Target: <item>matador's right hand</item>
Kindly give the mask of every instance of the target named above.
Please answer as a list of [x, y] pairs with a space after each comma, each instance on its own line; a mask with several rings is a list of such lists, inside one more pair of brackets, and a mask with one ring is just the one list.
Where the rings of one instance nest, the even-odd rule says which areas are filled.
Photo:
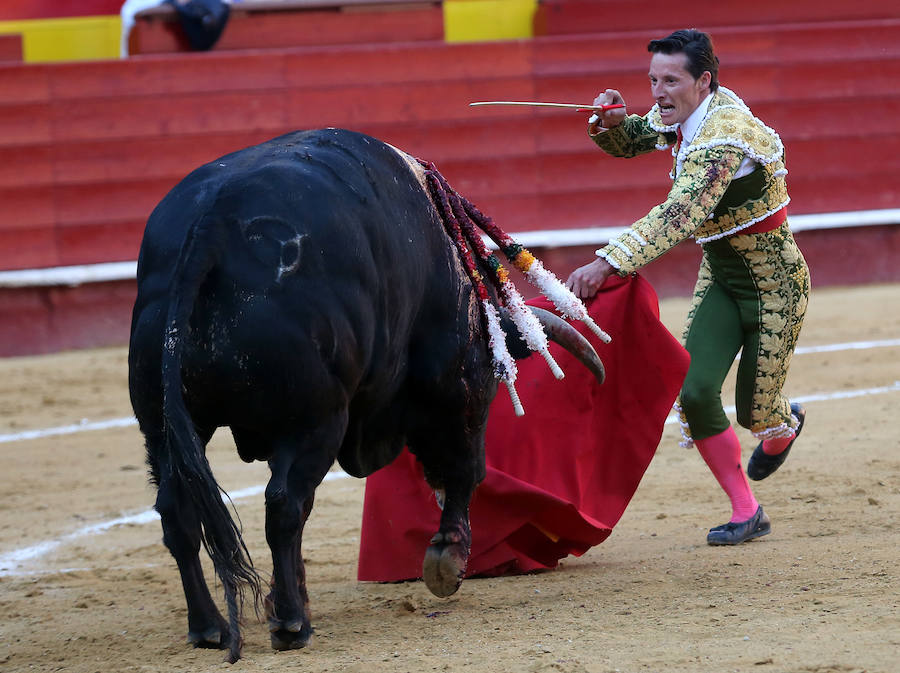
[[[627, 115], [626, 107], [608, 110], [598, 111], [589, 119], [589, 131], [592, 135], [596, 135], [602, 129], [608, 129], [620, 125]], [[624, 106], [625, 102], [618, 90], [607, 89], [596, 97], [593, 103], [594, 106], [619, 104]]]

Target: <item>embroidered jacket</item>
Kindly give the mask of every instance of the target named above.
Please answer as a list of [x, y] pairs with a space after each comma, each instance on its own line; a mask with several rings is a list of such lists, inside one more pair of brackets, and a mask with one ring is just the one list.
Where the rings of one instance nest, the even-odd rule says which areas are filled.
[[[614, 237], [596, 253], [623, 275], [644, 266], [690, 236], [699, 244], [734, 234], [762, 220], [786, 206], [789, 201], [785, 183], [784, 151], [782, 143], [776, 132], [758, 120], [736, 94], [720, 86], [713, 96], [707, 112], [691, 142], [679, 147], [676, 137], [677, 127], [662, 124], [657, 104], [643, 117], [630, 114], [620, 125], [592, 137], [599, 147], [613, 156], [630, 158], [657, 149], [671, 148], [674, 159], [672, 173], [673, 184], [665, 202], [655, 207], [623, 233]], [[733, 179], [744, 157], [752, 158], [758, 165], [750, 174]]]

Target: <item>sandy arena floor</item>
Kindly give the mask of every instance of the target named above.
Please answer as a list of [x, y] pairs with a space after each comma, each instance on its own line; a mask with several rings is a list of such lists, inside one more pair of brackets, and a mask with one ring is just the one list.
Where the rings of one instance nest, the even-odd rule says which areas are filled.
[[[234, 670], [311, 673], [341, 671], [629, 672], [702, 672], [891, 673], [900, 670], [900, 444], [897, 427], [900, 400], [900, 285], [815, 291], [801, 341], [802, 349], [854, 342], [892, 342], [795, 355], [787, 392], [807, 402], [807, 427], [784, 468], [754, 489], [773, 521], [772, 535], [732, 549], [707, 547], [705, 530], [728, 519], [727, 502], [695, 451], [678, 448], [676, 426], [668, 426], [659, 451], [625, 515], [609, 539], [580, 558], [565, 559], [557, 570], [526, 576], [466, 581], [452, 599], [436, 599], [420, 583], [360, 584], [354, 579], [364, 481], [340, 478], [322, 485], [304, 538], [315, 635], [308, 650], [280, 653], [270, 650], [266, 626], [251, 615], [244, 629], [244, 658], [230, 670], [218, 651], [192, 650], [186, 643], [186, 609], [175, 564], [162, 544], [159, 522], [136, 517], [114, 527], [109, 522], [146, 511], [155, 499], [144, 470], [142, 441], [135, 425], [32, 438], [17, 435], [25, 431], [129, 417], [125, 348], [0, 360], [0, 671], [147, 672]], [[214, 437], [209, 456], [221, 484], [232, 493], [266, 483], [267, 467], [240, 463], [224, 431]], [[236, 500], [248, 546], [264, 576], [271, 567], [263, 537], [261, 492]], [[663, 320], [678, 335], [687, 301], [664, 301]], [[754, 443], [748, 432], [740, 430], [747, 460]]]

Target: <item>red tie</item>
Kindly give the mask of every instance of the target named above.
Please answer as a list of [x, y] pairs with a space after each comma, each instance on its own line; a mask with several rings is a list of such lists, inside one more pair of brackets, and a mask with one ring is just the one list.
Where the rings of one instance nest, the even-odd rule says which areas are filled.
[[678, 149], [680, 149], [682, 145], [683, 141], [683, 135], [680, 124], [676, 130], [677, 137]]

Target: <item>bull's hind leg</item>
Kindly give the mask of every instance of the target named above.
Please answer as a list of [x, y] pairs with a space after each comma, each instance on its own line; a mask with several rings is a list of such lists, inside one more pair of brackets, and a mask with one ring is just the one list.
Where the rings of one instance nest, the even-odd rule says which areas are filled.
[[[147, 437], [148, 454], [151, 458], [151, 469], [159, 484], [155, 507], [161, 518], [164, 543], [174, 558], [179, 570], [188, 610], [188, 641], [196, 647], [224, 649], [229, 646], [229, 627], [216, 606], [207, 586], [199, 557], [201, 534], [200, 523], [190, 494], [179, 488], [163, 474], [159, 474], [153, 463], [152, 456], [158, 455], [154, 449], [162, 447], [163, 439], [156, 440]], [[212, 433], [201, 433], [201, 438], [205, 445]]]
[[313, 507], [315, 490], [333, 464], [343, 431], [341, 427], [340, 434], [316, 432], [317, 438], [286, 439], [276, 444], [276, 451], [269, 463], [272, 475], [266, 490], [266, 538], [272, 552], [273, 564], [272, 589], [266, 600], [266, 606], [272, 647], [277, 650], [303, 648], [309, 643], [313, 631], [310, 621], [308, 593], [306, 588], [305, 569], [301, 553], [302, 536], [305, 523]]
[[462, 582], [467, 566], [471, 545], [471, 532], [469, 522], [469, 506], [476, 485], [483, 477], [483, 444], [484, 426], [482, 422], [478, 427], [463, 431], [458, 427], [445, 433], [434, 432], [426, 450], [411, 447], [423, 464], [427, 481], [433, 487], [444, 492], [444, 501], [439, 529], [431, 539], [423, 561], [423, 578], [430, 591], [436, 596], [447, 597], [456, 592]]

